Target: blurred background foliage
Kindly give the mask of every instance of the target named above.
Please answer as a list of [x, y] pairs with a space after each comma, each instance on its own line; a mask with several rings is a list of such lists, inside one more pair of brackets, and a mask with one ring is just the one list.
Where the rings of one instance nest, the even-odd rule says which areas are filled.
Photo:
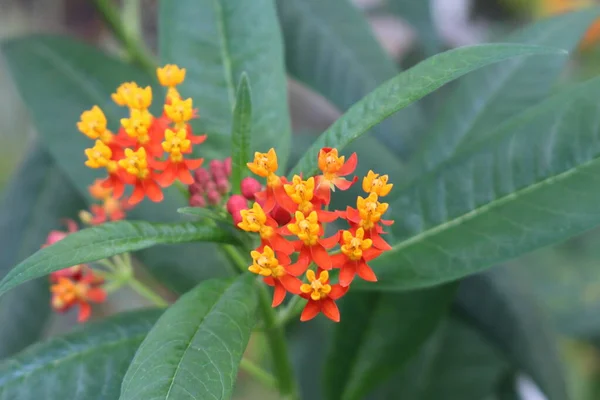
[[[520, 301], [522, 294], [533, 295], [559, 335], [561, 355], [564, 360], [571, 396], [575, 400], [600, 399], [600, 242], [600, 230], [595, 230], [562, 244], [538, 251], [493, 269], [493, 274], [511, 274], [511, 280], [497, 280], [493, 284], [503, 285], [509, 298], [504, 306], [521, 311], [527, 319], [527, 311]], [[404, 1], [354, 0], [354, 5], [364, 13], [375, 36], [399, 66], [406, 68], [422, 58], [448, 48], [491, 41], [533, 20], [557, 13], [594, 5], [594, 0], [432, 0], [431, 15], [423, 11], [424, 0]], [[469, 314], [477, 311], [463, 305], [473, 303], [464, 298], [472, 294], [461, 288], [450, 318], [415, 356], [404, 373], [395, 376], [371, 398], [440, 399], [439, 393], [458, 393], [467, 386], [473, 399], [500, 399], [520, 398], [534, 400], [543, 399], [526, 378], [518, 377], [520, 395], [515, 394], [511, 384], [493, 394], [487, 392], [490, 386], [513, 382], [513, 373], [505, 358], [489, 345], [494, 336], [484, 338], [469, 323]], [[91, 3], [79, 0], [0, 0], [0, 39], [36, 32], [65, 33], [114, 52], [119, 48]], [[15, 171], [35, 133], [4, 66], [0, 70], [0, 192], [4, 189], [11, 175]], [[348, 107], [343, 98], [329, 102], [292, 78], [288, 82], [291, 114], [297, 148], [304, 149], [316, 134], [329, 126], [339, 115], [339, 109]], [[292, 349], [305, 398], [317, 399], [322, 392], [317, 382], [322, 366], [306, 353], [306, 347], [315, 345], [314, 353], [326, 352], [329, 324], [319, 323], [291, 330]], [[563, 83], [583, 80], [600, 74], [600, 24], [591, 28], [562, 76]], [[114, 295], [98, 316], [144, 305], [143, 301], [128, 292]], [[145, 0], [143, 21], [146, 41], [150, 47], [156, 47], [156, 1]], [[240, 399], [269, 398], [242, 374], [237, 386]], [[74, 319], [68, 316], [52, 316], [52, 327], [45, 332], [46, 336], [70, 330]], [[424, 100], [430, 118], [435, 118], [436, 103], [447, 92], [444, 88]], [[261, 358], [263, 345], [261, 335], [255, 335], [248, 350], [254, 358]], [[420, 380], [419, 388], [410, 393], [403, 389], [403, 382]], [[395, 66], [374, 66], [383, 75], [394, 70]], [[473, 370], [477, 370], [478, 382], [470, 382], [468, 378]], [[493, 326], [493, 321], [486, 321], [499, 332], [510, 327]], [[508, 354], [520, 350], [517, 342], [514, 349], [503, 349]], [[538, 337], [533, 337], [525, 346], [533, 346]], [[295, 76], [302, 76], [303, 70], [291, 71]], [[440, 354], [439, 348], [452, 349]], [[348, 23], [342, 15], [340, 24]], [[287, 12], [285, 5], [278, 11]]]

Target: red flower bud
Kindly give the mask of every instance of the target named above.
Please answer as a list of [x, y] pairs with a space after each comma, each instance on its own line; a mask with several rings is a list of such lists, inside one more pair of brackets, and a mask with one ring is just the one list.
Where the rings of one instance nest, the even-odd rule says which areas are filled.
[[196, 182], [187, 187], [191, 196], [198, 194], [202, 195], [204, 191], [204, 190], [203, 186]]
[[225, 167], [224, 169], [224, 164], [222, 161], [218, 160], [212, 160], [209, 165], [209, 170], [212, 177], [214, 181], [220, 180], [218, 179], [226, 178]]
[[255, 193], [262, 190], [262, 186], [259, 181], [251, 177], [245, 177], [241, 182], [240, 186], [242, 194], [246, 199], [251, 200], [255, 200]]
[[216, 181], [216, 186], [219, 193], [223, 195], [227, 194], [230, 190], [230, 184], [227, 178], [222, 177]]
[[190, 206], [195, 207], [199, 207], [201, 208], [206, 207], [206, 201], [202, 194], [196, 194], [192, 196], [191, 197], [189, 201]]
[[291, 220], [291, 214], [283, 208], [276, 205], [274, 209], [270, 212], [271, 216], [279, 225], [280, 226], [288, 224]]
[[243, 220], [241, 216], [240, 211], [248, 208], [247, 201], [243, 196], [239, 195], [232, 195], [228, 200], [226, 206], [228, 212], [232, 215], [235, 226], [236, 225]]
[[207, 193], [207, 200], [210, 205], [217, 205], [219, 204], [221, 200], [221, 196], [218, 191], [214, 190], [212, 190]]
[[209, 172], [205, 169], [204, 168], [200, 168], [194, 171], [194, 177], [195, 181], [201, 185], [203, 187], [205, 187], [206, 183], [210, 181], [211, 179]]
[[232, 161], [231, 157], [229, 157], [224, 160], [224, 170], [227, 177], [230, 177], [232, 172]]

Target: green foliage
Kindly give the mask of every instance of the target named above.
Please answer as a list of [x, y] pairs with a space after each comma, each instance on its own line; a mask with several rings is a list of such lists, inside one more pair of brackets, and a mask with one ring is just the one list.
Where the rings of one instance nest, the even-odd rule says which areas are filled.
[[236, 237], [231, 233], [221, 229], [200, 223], [191, 223], [154, 224], [143, 221], [119, 221], [96, 226], [71, 234], [60, 241], [37, 252], [13, 268], [0, 283], [0, 294], [26, 281], [72, 266], [100, 260], [126, 252], [131, 252], [159, 244], [168, 244], [205, 241], [221, 243], [237, 243]]
[[123, 381], [120, 400], [147, 398], [175, 399], [192, 398], [208, 398], [225, 399], [230, 398], [236, 376], [238, 366], [256, 320], [257, 303], [253, 279], [249, 274], [232, 281], [212, 280], [204, 282], [180, 298], [158, 321], [141, 345]]
[[246, 163], [251, 161], [252, 125], [251, 127], [252, 111], [252, 102], [250, 85], [246, 74], [242, 74], [239, 85], [237, 90], [236, 99], [233, 115], [232, 132], [232, 149], [231, 153], [232, 161], [231, 187], [234, 194], [240, 194], [240, 183], [242, 179], [247, 173], [247, 168]]
[[594, 181], [597, 151], [595, 144], [597, 132], [595, 97], [600, 85], [600, 78], [576, 86], [533, 107], [495, 129], [488, 139], [459, 154], [409, 187], [401, 191], [399, 197], [391, 202], [392, 216], [398, 221], [392, 228], [394, 248], [372, 263], [379, 266], [380, 290], [394, 290], [429, 286], [456, 279], [482, 270], [491, 265], [546, 245], [555, 243], [594, 227], [598, 222], [597, 199]]
[[[84, 205], [81, 198], [52, 161], [48, 154], [35, 144], [28, 150], [29, 154], [20, 167], [6, 190], [0, 210], [0, 241], [2, 248], [0, 255], [0, 274], [3, 278], [16, 263], [38, 250], [45, 241], [50, 229], [67, 229], [59, 226], [60, 219], [74, 216]], [[26, 283], [20, 289], [0, 298], [0, 359], [17, 352], [37, 340], [41, 335], [50, 312], [49, 301], [48, 282], [45, 278]]]
[[17, 355], [0, 363], [0, 399], [5, 400], [21, 399], [74, 400], [105, 400], [118, 398], [122, 379], [138, 347], [160, 314], [160, 311], [148, 310], [125, 313], [100, 322], [91, 324], [76, 332], [33, 345]]
[[291, 174], [300, 174], [311, 175], [317, 172], [317, 158], [319, 150], [323, 147], [335, 147], [340, 150], [374, 126], [397, 111], [430, 93], [447, 83], [469, 72], [490, 64], [518, 56], [549, 54], [562, 54], [560, 50], [544, 47], [527, 45], [495, 44], [459, 48], [439, 54], [424, 61], [412, 68], [387, 81], [354, 105], [314, 142], [310, 148], [293, 169]]
[[[255, 94], [253, 101], [252, 130], [258, 134], [253, 142], [256, 151], [265, 151], [272, 147], [276, 148], [281, 164], [285, 165], [290, 146], [290, 124], [287, 106], [287, 95], [281, 37], [273, 0], [257, 0], [250, 2], [243, 0], [161, 0], [159, 10], [159, 50], [161, 63], [175, 63], [186, 68], [187, 77], [181, 89], [183, 95], [193, 98], [195, 106], [199, 107], [201, 118], [199, 123], [203, 131], [214, 137], [226, 135], [231, 131], [236, 95], [236, 88], [243, 72], [247, 73]], [[217, 149], [222, 157], [230, 155], [226, 146]], [[206, 146], [211, 146], [207, 140]]]
[[445, 314], [455, 293], [456, 285], [450, 284], [442, 287], [405, 293], [349, 293], [344, 299], [342, 310], [344, 318], [335, 328], [333, 340], [335, 347], [328, 359], [325, 380], [327, 399], [337, 399], [356, 400], [361, 399], [390, 376], [401, 369], [405, 363], [413, 356], [434, 330]]

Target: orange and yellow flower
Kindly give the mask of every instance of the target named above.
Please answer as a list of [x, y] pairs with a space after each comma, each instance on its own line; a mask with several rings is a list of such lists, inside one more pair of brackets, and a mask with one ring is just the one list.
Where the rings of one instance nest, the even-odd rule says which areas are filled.
[[276, 257], [272, 248], [268, 246], [264, 246], [262, 252], [258, 251], [252, 251], [251, 255], [254, 263], [247, 269], [251, 272], [260, 275], [264, 277], [264, 282], [268, 285], [274, 287], [274, 294], [272, 306], [275, 307], [281, 304], [285, 297], [287, 292], [298, 295], [300, 294], [300, 287], [302, 283], [299, 279], [287, 272]]
[[335, 322], [340, 322], [340, 313], [335, 301], [341, 297], [346, 293], [347, 289], [338, 284], [331, 285], [329, 281], [329, 273], [326, 271], [320, 271], [318, 279], [313, 269], [306, 272], [307, 283], [301, 285], [300, 289], [302, 297], [308, 300], [308, 301], [301, 315], [301, 321], [307, 321], [312, 319], [322, 312], [328, 318]]
[[91, 302], [96, 303], [104, 302], [106, 298], [106, 293], [99, 285], [103, 282], [90, 271], [77, 280], [66, 277], [59, 277], [56, 282], [51, 286], [50, 291], [52, 295], [51, 304], [54, 309], [59, 312], [65, 312], [76, 306], [79, 306], [78, 322], [84, 322], [89, 319], [91, 312]]

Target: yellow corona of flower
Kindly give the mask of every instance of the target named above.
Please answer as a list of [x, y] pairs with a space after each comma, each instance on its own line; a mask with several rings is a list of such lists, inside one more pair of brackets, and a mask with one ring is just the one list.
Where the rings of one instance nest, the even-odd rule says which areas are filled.
[[320, 226], [318, 220], [317, 211], [312, 211], [306, 218], [301, 211], [296, 211], [295, 216], [295, 222], [291, 223], [287, 225], [288, 230], [295, 235], [307, 245], [312, 246], [318, 242], [320, 230]]
[[143, 88], [139, 87], [135, 82], [127, 82], [122, 84], [118, 87], [116, 92], [111, 95], [111, 97], [115, 103], [121, 106], [126, 106], [133, 109], [147, 109], [152, 104], [152, 90], [150, 86]]
[[162, 147], [164, 151], [170, 154], [171, 161], [176, 162], [182, 161], [183, 157], [182, 152], [185, 152], [189, 150], [191, 146], [191, 141], [187, 139], [187, 133], [185, 128], [181, 128], [175, 132], [170, 129], [166, 129], [165, 134], [165, 139], [162, 143]]
[[374, 193], [370, 193], [367, 198], [363, 198], [358, 195], [357, 202], [357, 207], [361, 219], [360, 226], [366, 230], [370, 230], [380, 220], [382, 215], [387, 211], [389, 204], [385, 203], [380, 203], [378, 200], [378, 196]]
[[91, 168], [102, 168], [106, 167], [110, 172], [114, 172], [116, 169], [116, 162], [111, 160], [112, 152], [110, 148], [100, 140], [96, 140], [94, 147], [89, 149], [85, 149], [85, 153], [88, 159], [85, 163], [85, 165]]
[[129, 148], [125, 149], [125, 157], [118, 162], [121, 167], [129, 174], [135, 176], [140, 179], [144, 179], [148, 176], [149, 172], [147, 160], [147, 156], [145, 148], [142, 147], [136, 151]]
[[263, 153], [255, 152], [254, 161], [250, 163], [247, 163], [248, 168], [255, 174], [262, 177], [268, 177], [276, 172], [278, 168], [277, 156], [273, 147], [267, 153]]
[[186, 70], [185, 68], [180, 68], [176, 65], [168, 64], [163, 67], [156, 70], [157, 76], [159, 81], [162, 86], [168, 87], [172, 87], [176, 86], [180, 84], [185, 80]]
[[169, 119], [175, 123], [183, 123], [187, 122], [192, 119], [193, 115], [193, 103], [191, 98], [184, 100], [178, 97], [171, 97], [170, 104], [164, 104], [164, 111], [166, 115]]
[[249, 266], [248, 270], [256, 274], [267, 277], [270, 276], [277, 278], [285, 274], [285, 269], [279, 263], [272, 248], [268, 246], [265, 246], [262, 253], [255, 251], [251, 251], [251, 256], [253, 260], [253, 264]]
[[363, 178], [362, 185], [363, 190], [368, 193], [374, 193], [381, 197], [387, 196], [393, 187], [393, 184], [387, 184], [389, 178], [388, 175], [381, 175], [377, 174], [370, 170], [367, 175], [367, 176]]
[[274, 229], [266, 224], [267, 220], [267, 216], [259, 203], [254, 203], [252, 208], [247, 210], [241, 210], [240, 214], [243, 220], [236, 225], [243, 230], [249, 232], [258, 232], [263, 239], [268, 239], [274, 234]]
[[334, 148], [327, 152], [320, 152], [318, 159], [318, 167], [323, 173], [326, 179], [331, 179], [335, 178], [336, 174], [344, 164], [345, 160], [345, 156], [338, 156], [338, 151]]
[[315, 182], [314, 177], [311, 177], [305, 181], [299, 176], [295, 175], [292, 180], [292, 184], [285, 184], [284, 187], [285, 191], [294, 203], [298, 204], [298, 210], [306, 214], [311, 212], [314, 208], [311, 202], [314, 196]]
[[372, 245], [372, 239], [364, 239], [364, 232], [363, 228], [358, 228], [356, 232], [356, 236], [353, 236], [351, 232], [347, 231], [348, 230], [343, 231], [342, 236], [343, 243], [341, 246], [341, 252], [345, 255], [350, 259], [355, 261], [361, 259], [363, 254], [363, 251], [369, 249]]
[[143, 144], [147, 143], [150, 139], [148, 131], [152, 123], [153, 118], [150, 112], [145, 109], [131, 109], [129, 118], [124, 118], [120, 120], [121, 124], [128, 136], [137, 139], [139, 143]]
[[77, 124], [78, 129], [89, 138], [94, 140], [99, 139], [105, 143], [110, 142], [112, 135], [107, 129], [107, 120], [102, 110], [97, 106], [93, 106], [90, 110], [84, 111], [81, 115], [80, 120]]
[[310, 294], [311, 300], [317, 301], [325, 298], [331, 293], [332, 287], [328, 284], [329, 276], [328, 271], [321, 271], [318, 280], [315, 273], [313, 270], [309, 270], [306, 272], [306, 276], [309, 283], [302, 284], [300, 288], [301, 292], [306, 294]]

